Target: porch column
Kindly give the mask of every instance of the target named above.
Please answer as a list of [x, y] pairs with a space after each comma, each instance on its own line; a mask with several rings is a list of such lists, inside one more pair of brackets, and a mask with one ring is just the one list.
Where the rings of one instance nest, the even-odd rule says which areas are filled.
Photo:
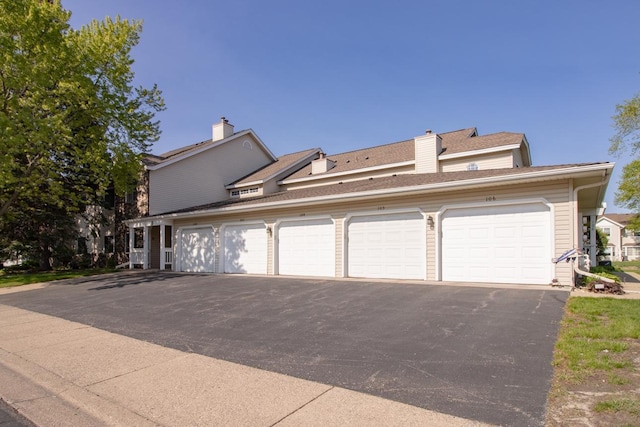
[[146, 225], [144, 226], [143, 241], [143, 269], [149, 269], [149, 265], [150, 235], [150, 227]]
[[165, 270], [165, 229], [166, 227], [164, 223], [161, 223], [160, 228], [160, 235], [159, 240], [160, 240], [159, 244], [160, 248], [160, 271]]
[[131, 225], [128, 226], [129, 230], [129, 237], [128, 235], [129, 243], [129, 270], [133, 270], [134, 267], [133, 258], [134, 240], [135, 236], [135, 228]]

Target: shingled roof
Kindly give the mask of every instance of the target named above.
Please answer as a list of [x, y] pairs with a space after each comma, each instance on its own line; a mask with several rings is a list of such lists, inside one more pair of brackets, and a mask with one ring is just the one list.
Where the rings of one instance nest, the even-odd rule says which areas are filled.
[[259, 182], [286, 170], [306, 158], [321, 151], [320, 147], [306, 150], [281, 156], [276, 161], [253, 173], [229, 185], [232, 186], [241, 186], [253, 182]]
[[613, 221], [621, 225], [625, 226], [637, 215], [635, 214], [624, 214], [612, 213], [610, 214], [606, 214], [602, 217], [604, 217]]
[[[341, 173], [360, 169], [406, 162], [415, 161], [415, 141], [413, 139], [342, 153], [329, 155], [326, 157], [336, 165], [322, 175], [328, 175]], [[503, 132], [478, 137], [476, 128], [467, 128], [439, 134], [442, 139], [442, 154], [453, 154], [492, 148], [509, 145], [518, 144], [524, 140], [524, 134]], [[300, 179], [312, 175], [312, 166], [309, 164], [286, 179]]]
[[256, 206], [267, 203], [310, 199], [330, 196], [379, 190], [406, 189], [410, 187], [434, 185], [455, 182], [462, 184], [468, 181], [486, 178], [494, 178], [511, 176], [515, 177], [537, 172], [557, 170], [561, 171], [596, 165], [605, 165], [609, 163], [590, 163], [529, 167], [510, 169], [502, 169], [450, 172], [434, 174], [400, 174], [393, 176], [366, 179], [322, 186], [317, 186], [291, 190], [250, 198], [233, 198], [207, 204], [165, 213], [164, 215], [211, 210], [233, 206]]

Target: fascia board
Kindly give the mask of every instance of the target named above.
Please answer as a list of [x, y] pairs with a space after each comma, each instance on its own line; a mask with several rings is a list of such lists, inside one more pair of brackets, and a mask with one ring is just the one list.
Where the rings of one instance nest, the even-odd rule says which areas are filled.
[[277, 159], [256, 134], [250, 129], [248, 129], [233, 135], [209, 145], [205, 145], [199, 148], [177, 156], [171, 159], [155, 165], [147, 166], [145, 167], [149, 170], [157, 170], [190, 157], [196, 155], [224, 144], [238, 138], [248, 135], [253, 136], [260, 146], [263, 151], [274, 160]]
[[279, 170], [275, 172], [271, 175], [267, 177], [262, 179], [240, 184], [230, 184], [225, 186], [226, 189], [230, 189], [243, 188], [249, 186], [259, 185], [264, 184], [264, 182], [268, 181], [283, 173], [288, 170], [299, 166], [301, 163], [306, 162], [322, 150], [319, 149], [305, 156], [294, 163], [285, 168]]
[[605, 215], [604, 215], [596, 221], [598, 223], [602, 221], [607, 221], [611, 224], [616, 226], [620, 228], [625, 228], [625, 226], [609, 218]]
[[352, 175], [356, 174], [382, 170], [387, 169], [411, 165], [415, 164], [415, 160], [382, 165], [341, 172], [328, 174], [323, 174], [300, 178], [292, 179], [284, 179], [277, 182], [277, 184], [282, 185], [304, 182], [319, 180], [329, 178]]
[[160, 215], [152, 218], [159, 219], [176, 219], [210, 215], [219, 213], [240, 212], [249, 210], [254, 211], [258, 210], [291, 206], [307, 206], [343, 200], [355, 200], [377, 199], [383, 196], [393, 196], [401, 193], [416, 194], [452, 189], [457, 187], [472, 188], [483, 187], [506, 183], [517, 183], [521, 181], [544, 180], [563, 177], [570, 178], [589, 176], [599, 176], [613, 170], [614, 163], [600, 164], [515, 174], [495, 177], [489, 177], [455, 181], [433, 184], [425, 184], [413, 186], [339, 194], [330, 196], [320, 196], [311, 198], [297, 199], [239, 206], [232, 206], [206, 210]]
[[493, 147], [479, 150], [469, 151], [459, 153], [449, 154], [443, 154], [439, 156], [439, 160], [445, 160], [466, 157], [492, 153], [511, 150], [516, 149], [520, 147], [520, 143], [516, 144], [513, 144], [496, 147]]

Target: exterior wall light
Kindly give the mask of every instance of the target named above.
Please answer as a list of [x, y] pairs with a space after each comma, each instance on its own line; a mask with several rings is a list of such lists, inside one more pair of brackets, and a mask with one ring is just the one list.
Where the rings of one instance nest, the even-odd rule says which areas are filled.
[[435, 229], [434, 228], [434, 220], [432, 216], [428, 216], [427, 221], [427, 223], [431, 230]]

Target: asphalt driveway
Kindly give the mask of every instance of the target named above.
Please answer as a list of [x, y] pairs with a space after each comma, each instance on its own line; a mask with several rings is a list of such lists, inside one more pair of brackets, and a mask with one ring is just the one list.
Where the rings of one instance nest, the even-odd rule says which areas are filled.
[[560, 321], [568, 293], [555, 290], [512, 289], [329, 280], [305, 280], [289, 278], [160, 273], [154, 274], [124, 274], [55, 284], [43, 289], [0, 296], [0, 303], [68, 319], [120, 334], [174, 348], [371, 394], [440, 412], [500, 425], [543, 425], [546, 399], [552, 375], [551, 357]]

